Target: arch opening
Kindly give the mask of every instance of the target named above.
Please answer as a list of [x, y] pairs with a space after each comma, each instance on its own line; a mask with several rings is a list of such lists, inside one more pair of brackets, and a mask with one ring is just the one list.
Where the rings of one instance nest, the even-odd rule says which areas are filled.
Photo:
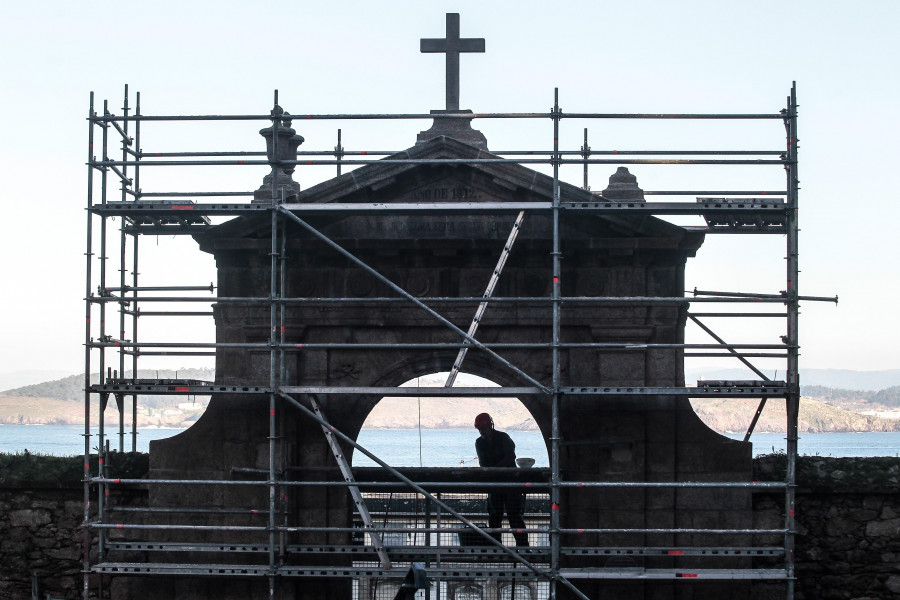
[[[491, 414], [497, 430], [508, 432], [516, 445], [516, 455], [520, 458], [534, 458], [536, 467], [549, 467], [549, 457], [546, 442], [533, 415], [519, 399], [506, 397], [486, 398], [440, 397], [423, 395], [418, 397], [383, 397], [373, 408], [366, 417], [357, 439], [361, 445], [392, 466], [399, 467], [479, 467], [475, 451], [475, 441], [479, 435], [473, 424], [476, 415], [485, 412]], [[443, 387], [449, 372], [437, 372], [415, 377], [403, 383], [400, 387]], [[475, 387], [499, 387], [495, 381], [469, 373], [459, 373], [454, 388]], [[377, 466], [374, 462], [361, 452], [353, 452], [353, 467]]]
[[[521, 466], [500, 474], [491, 469], [463, 471], [467, 467], [477, 467], [475, 443], [480, 434], [474, 425], [476, 415], [486, 412], [492, 415], [497, 430], [506, 432], [513, 439], [517, 458], [533, 458], [535, 467], [549, 467], [547, 443], [535, 417], [527, 405], [515, 397], [462, 397], [428, 396], [424, 393], [418, 397], [384, 397], [371, 407], [356, 438], [362, 446], [393, 467], [404, 468], [405, 472], [458, 514], [447, 512], [415, 491], [374, 489], [362, 492], [369, 515], [389, 555], [397, 547], [464, 547], [469, 552], [485, 551], [490, 542], [466, 527], [457, 517], [463, 515], [506, 546], [549, 546], [549, 494], [543, 489], [507, 491], [483, 486], [525, 481], [542, 481], [546, 471], [535, 472]], [[544, 600], [549, 597], [549, 586], [545, 581], [529, 587], [501, 590], [501, 581], [474, 574], [469, 578], [431, 581], [431, 596], [454, 600], [479, 600], [483, 598], [509, 598], [513, 600]], [[400, 387], [441, 388], [450, 373], [433, 369], [407, 380]], [[479, 375], [460, 373], [453, 387], [499, 387], [498, 383]], [[371, 592], [378, 584], [363, 576], [355, 583], [360, 597], [388, 598]], [[352, 452], [352, 467], [376, 467], [376, 463], [359, 451]], [[466, 570], [471, 565], [448, 558], [444, 566]], [[362, 545], [373, 545], [373, 536], [364, 533], [358, 540]], [[453, 482], [429, 490], [429, 481]], [[358, 513], [353, 516], [355, 526], [361, 526], [362, 518]], [[429, 474], [428, 468], [448, 469]]]

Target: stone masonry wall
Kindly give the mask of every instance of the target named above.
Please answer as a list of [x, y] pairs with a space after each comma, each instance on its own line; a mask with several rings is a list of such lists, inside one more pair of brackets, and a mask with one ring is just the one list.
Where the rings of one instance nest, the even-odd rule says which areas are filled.
[[39, 583], [39, 597], [43, 599], [48, 594], [53, 598], [73, 598], [82, 588], [82, 536], [83, 506], [81, 489], [15, 489], [0, 489], [0, 592], [0, 598], [12, 600], [31, 600], [32, 578], [36, 572]]
[[[54, 485], [44, 484], [27, 489], [20, 482], [10, 485], [0, 482], [0, 600], [32, 600], [32, 583], [36, 575], [38, 598], [42, 600], [81, 599], [83, 595], [83, 487], [79, 484], [62, 481]], [[113, 505], [146, 506], [146, 490], [122, 490], [112, 492], [109, 497]], [[90, 584], [91, 599], [96, 597], [97, 579], [93, 575]], [[91, 549], [91, 559], [96, 562], [96, 538]], [[91, 519], [96, 519], [95, 504], [92, 504]], [[96, 498], [96, 491], [92, 490], [92, 498]]]
[[804, 578], [800, 587], [804, 598], [842, 599], [859, 598], [900, 598], [900, 509], [895, 495], [845, 494], [830, 496], [822, 494], [805, 495], [799, 508], [801, 512], [800, 545], [797, 559]]
[[[900, 458], [844, 458], [800, 457], [797, 468], [797, 494], [796, 509], [797, 531], [796, 569], [798, 577], [795, 596], [796, 600], [853, 600], [900, 599]], [[756, 495], [754, 502], [754, 517], [756, 527], [778, 527], [783, 524], [784, 496]], [[757, 480], [783, 480], [786, 457], [776, 455], [755, 460]], [[775, 589], [769, 589], [767, 593], [756, 594], [756, 598], [784, 598]]]
[[[798, 463], [797, 524], [798, 522], [796, 600], [845, 600], [900, 599], [900, 458], [846, 459], [804, 457]], [[82, 598], [82, 487], [74, 484], [68, 487], [26, 489], [0, 485], [0, 598], [12, 600], [31, 600], [33, 573], [37, 574], [40, 598]], [[779, 527], [783, 520], [784, 501], [782, 496], [761, 494], [754, 499], [754, 521], [758, 527]], [[758, 459], [755, 464], [759, 481], [783, 478], [784, 458], [776, 456]], [[755, 585], [754, 597], [767, 600], [785, 597], [783, 585]], [[129, 503], [140, 501], [136, 496], [123, 499]]]

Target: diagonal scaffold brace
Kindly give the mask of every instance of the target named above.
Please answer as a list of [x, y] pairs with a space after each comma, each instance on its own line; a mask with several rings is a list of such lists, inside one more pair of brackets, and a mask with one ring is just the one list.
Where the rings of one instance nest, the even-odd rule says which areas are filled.
[[551, 390], [461, 329], [431, 308], [357, 257], [319, 231], [311, 225], [288, 210], [279, 206], [277, 210], [305, 229], [317, 238], [359, 266], [396, 292], [435, 318], [453, 331], [474, 347], [484, 352], [490, 357], [512, 371], [545, 394], [550, 394]]
[[410, 488], [429, 500], [478, 534], [490, 544], [497, 547], [535, 574], [550, 581], [557, 581], [562, 584], [581, 600], [590, 599], [565, 577], [539, 568], [515, 551], [494, 538], [490, 534], [460, 513], [388, 464], [344, 433], [334, 427], [330, 423], [292, 396], [279, 390], [277, 394], [306, 415], [316, 421], [344, 443], [351, 445]]
[[[381, 535], [375, 528], [373, 521], [358, 486], [355, 482], [350, 466], [338, 442], [334, 439], [333, 428], [320, 423], [327, 441], [344, 478], [345, 482], [350, 483], [349, 490], [364, 525], [364, 529], [369, 535], [383, 568], [391, 569], [391, 561], [385, 549]], [[315, 395], [311, 394], [308, 397], [313, 410], [323, 423], [328, 422]]]

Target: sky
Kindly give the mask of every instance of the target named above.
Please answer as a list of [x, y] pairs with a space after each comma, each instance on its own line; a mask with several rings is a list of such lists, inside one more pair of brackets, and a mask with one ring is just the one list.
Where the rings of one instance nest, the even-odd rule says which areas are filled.
[[[419, 38], [444, 38], [445, 12], [460, 12], [462, 37], [486, 38], [486, 53], [461, 56], [461, 107], [480, 112], [547, 112], [557, 87], [563, 111], [605, 113], [777, 113], [796, 80], [799, 100], [800, 246], [800, 294], [841, 298], [839, 304], [803, 302], [800, 327], [801, 368], [897, 369], [900, 314], [897, 310], [900, 204], [891, 190], [897, 170], [900, 37], [896, 35], [900, 4], [892, 1], [622, 2], [314, 2], [159, 1], [74, 3], [37, 0], [5, 5], [0, 23], [0, 120], [0, 198], [7, 226], [1, 237], [3, 285], [0, 291], [0, 373], [41, 368], [79, 374], [84, 368], [85, 222], [89, 93], [95, 92], [95, 109], [121, 114], [124, 86], [140, 94], [143, 114], [266, 114], [278, 89], [280, 104], [291, 113], [423, 113], [444, 107], [444, 56], [419, 53]], [[781, 122], [728, 123], [582, 122], [562, 121], [562, 149], [579, 149], [586, 126], [593, 149], [783, 149], [785, 136]], [[708, 236], [696, 259], [689, 261], [685, 288], [777, 293], [785, 287], [783, 236]], [[294, 123], [309, 150], [333, 149], [340, 126], [346, 149], [400, 150], [410, 146], [430, 122], [397, 120], [377, 124], [359, 121]], [[784, 188], [784, 176], [777, 167], [691, 168], [687, 176], [668, 167], [630, 166], [643, 189]], [[141, 239], [144, 285], [207, 285], [216, 278], [212, 258], [197, 252], [190, 238]], [[146, 127], [143, 150], [263, 150], [258, 123]], [[265, 166], [239, 170], [220, 167], [141, 176], [143, 191], [256, 189], [266, 172]], [[551, 121], [475, 121], [492, 150], [551, 148]], [[141, 331], [160, 340], [213, 339], [212, 323], [144, 321]], [[726, 340], [776, 343], [782, 326], [760, 326], [759, 321], [720, 326]], [[332, 175], [323, 169], [298, 169], [295, 178], [306, 188]], [[591, 166], [591, 189], [603, 189], [614, 165]], [[177, 359], [176, 363], [147, 359], [146, 367], [202, 366], [199, 359]], [[581, 186], [581, 167], [569, 167], [561, 178]], [[689, 340], [711, 341], [694, 331]]]

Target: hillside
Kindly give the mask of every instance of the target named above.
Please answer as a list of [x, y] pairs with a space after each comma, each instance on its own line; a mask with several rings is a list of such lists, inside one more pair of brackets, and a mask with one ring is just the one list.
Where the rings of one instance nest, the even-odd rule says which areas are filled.
[[900, 408], [900, 386], [895, 386], [877, 391], [840, 389], [821, 386], [801, 386], [802, 397], [820, 401], [853, 411], [858, 410], [871, 410]]
[[[0, 395], [0, 425], [84, 425], [84, 411], [83, 402], [74, 402], [49, 398], [12, 396]], [[206, 402], [199, 400], [193, 403], [182, 397], [178, 400], [172, 400], [173, 405], [169, 407], [156, 408], [138, 404], [138, 427], [188, 427], [201, 415], [206, 406]], [[111, 400], [107, 408], [105, 421], [107, 426], [118, 423], [118, 413], [115, 407], [115, 403]], [[93, 400], [91, 408], [91, 424], [96, 425], [98, 421], [99, 403]], [[131, 414], [131, 403], [129, 398], [126, 402], [126, 421], [130, 430]]]
[[[537, 429], [535, 422], [521, 404], [508, 398], [450, 399], [424, 398], [384, 398], [367, 418], [366, 429], [412, 429], [420, 426], [426, 429], [471, 428], [474, 416], [480, 412], [489, 412], [494, 418], [498, 428], [511, 431], [528, 431]], [[809, 433], [832, 432], [900, 431], [900, 419], [886, 419], [847, 411], [821, 402], [803, 399], [800, 406], [799, 431]], [[0, 395], [0, 424], [84, 424], [83, 404], [55, 399], [7, 396]], [[720, 432], [745, 432], [759, 403], [753, 399], [699, 399], [691, 402], [699, 417], [711, 428]], [[188, 427], [201, 415], [206, 401], [189, 402], [185, 400], [170, 407], [155, 408], [139, 405], [138, 426]], [[768, 400], [755, 432], [784, 432], [785, 412], [783, 399]], [[118, 414], [112, 406], [107, 409], [106, 423], [117, 423]], [[97, 409], [96, 402], [92, 408], [92, 420], [96, 423]], [[126, 420], [130, 423], [130, 403]]]
[[[895, 386], [900, 386], [900, 369], [865, 371], [842, 369], [826, 369], [800, 368], [800, 386], [820, 386], [841, 389], [875, 391]], [[706, 367], [685, 367], [685, 380], [690, 385], [699, 380], [755, 380], [759, 377], [745, 368], [720, 368], [708, 366]], [[765, 373], [775, 380], [784, 378], [784, 372], [773, 371]]]
[[[900, 431], [900, 419], [890, 419], [864, 415], [811, 399], [801, 398], [798, 422], [799, 431], [807, 433], [842, 432], [877, 432]], [[759, 399], [720, 399], [692, 399], [694, 410], [709, 427], [720, 432], [745, 432], [750, 424], [759, 404]], [[769, 399], [754, 430], [759, 433], [785, 433], [785, 399]]]
[[366, 422], [366, 429], [413, 429], [418, 427], [421, 420], [421, 427], [427, 429], [451, 429], [460, 428], [471, 429], [476, 415], [482, 412], [487, 412], [491, 414], [498, 429], [513, 431], [536, 431], [538, 426], [526, 409], [518, 400], [509, 398], [456, 398], [452, 399], [424, 397], [420, 399], [414, 398], [384, 398], [369, 415]]
[[[0, 392], [0, 424], [31, 424], [84, 425], [84, 375], [82, 374]], [[206, 397], [168, 396], [138, 396], [138, 427], [156, 426], [175, 427], [187, 427], [201, 415], [208, 401]], [[176, 371], [167, 370], [139, 371], [139, 378], [176, 378], [212, 381], [214, 377], [213, 369], [180, 369]], [[106, 423], [115, 423], [119, 420], [114, 400], [110, 399], [106, 414]], [[99, 403], [95, 399], [91, 405], [92, 424], [98, 423]], [[126, 420], [130, 423], [131, 399], [126, 399]], [[99, 378], [95, 373], [90, 380], [95, 383]], [[129, 371], [125, 377], [132, 376]]]
[[[518, 401], [507, 399], [454, 399], [450, 401], [437, 398], [421, 398], [421, 427], [426, 428], [470, 428], [472, 419], [480, 412], [490, 412], [499, 428], [509, 430], [536, 430], [536, 425], [530, 415]], [[837, 432], [900, 431], [900, 419], [890, 419], [860, 414], [811, 399], [801, 399], [798, 425], [800, 432], [811, 433]], [[759, 399], [699, 399], [691, 401], [695, 412], [711, 428], [720, 432], [746, 432], [759, 404]], [[366, 427], [374, 429], [401, 429], [418, 427], [420, 406], [416, 398], [386, 398], [369, 414]], [[781, 433], [785, 431], [785, 401], [781, 399], [769, 399], [754, 430], [760, 433]]]
[[[371, 429], [448, 428], [470, 428], [475, 415], [481, 412], [491, 412], [498, 427], [507, 430], [536, 430], [536, 425], [530, 415], [518, 401], [506, 398], [450, 399], [422, 397], [418, 398], [384, 398], [368, 417], [366, 427]], [[900, 418], [879, 418], [900, 406], [900, 386], [874, 391], [862, 391], [816, 386], [803, 386], [799, 422], [800, 432], [900, 431]], [[23, 387], [0, 393], [0, 424], [84, 424], [83, 375]], [[187, 427], [203, 414], [208, 398], [181, 396], [140, 396], [138, 426]], [[692, 400], [695, 411], [708, 426], [719, 432], [745, 432], [759, 403], [756, 399], [704, 399]], [[783, 432], [785, 419], [784, 400], [769, 400], [756, 427], [755, 432]], [[175, 378], [213, 380], [213, 370], [181, 369], [177, 371], [139, 372], [141, 378]], [[418, 384], [422, 386], [438, 386], [442, 384], [441, 376], [422, 377]], [[107, 423], [117, 423], [118, 415], [111, 401], [106, 418]], [[488, 385], [483, 379], [467, 383], [461, 379], [461, 385]], [[95, 421], [98, 410], [95, 403], [90, 411]], [[130, 399], [126, 408], [130, 422]]]
[[[68, 402], [82, 403], [84, 399], [84, 375], [80, 374], [59, 379], [25, 386], [0, 392], [0, 396], [8, 396], [58, 400]], [[214, 369], [180, 369], [178, 370], [138, 370], [138, 378], [170, 379], [175, 378], [214, 381]], [[164, 406], [183, 401], [159, 396], [139, 396], [139, 404], [154, 406]], [[99, 379], [98, 374], [92, 374], [91, 383], [96, 383]], [[131, 371], [125, 373], [125, 378], [131, 378]]]

